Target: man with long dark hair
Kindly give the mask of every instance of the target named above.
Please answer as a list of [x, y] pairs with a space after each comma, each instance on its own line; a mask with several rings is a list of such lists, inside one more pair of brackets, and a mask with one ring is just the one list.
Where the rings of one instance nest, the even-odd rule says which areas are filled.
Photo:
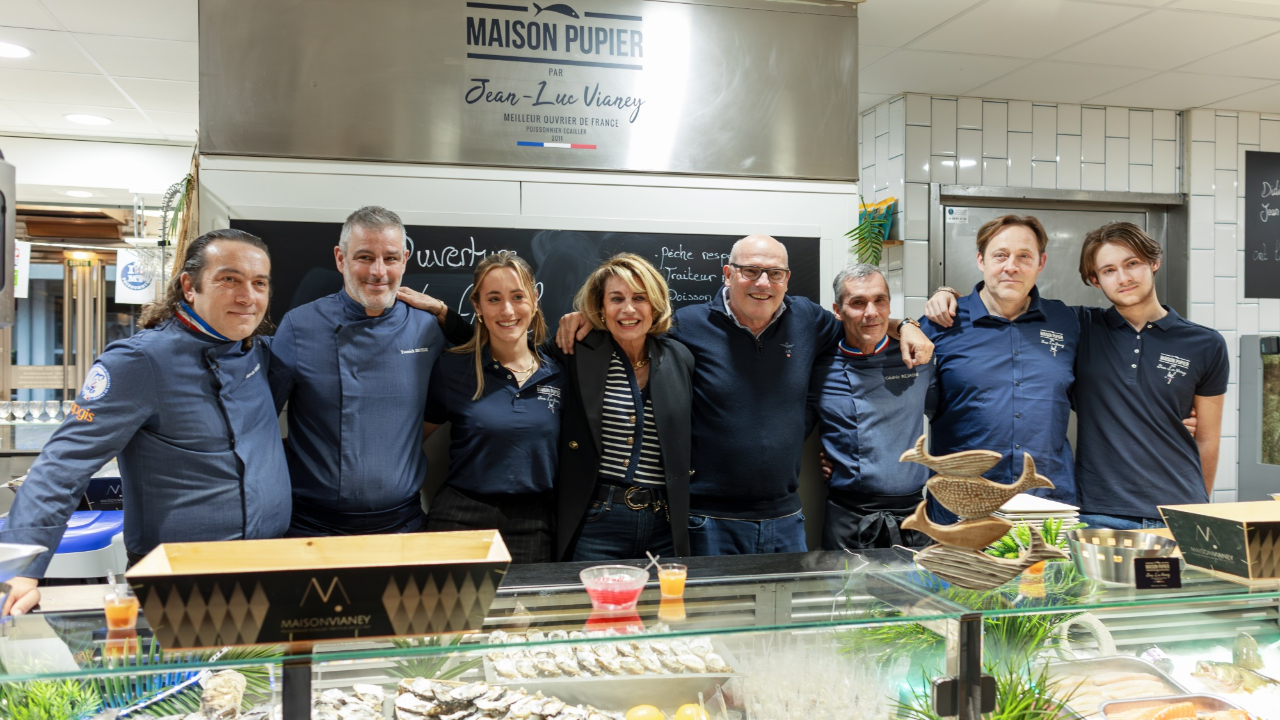
[[20, 490], [0, 536], [0, 541], [40, 545], [49, 548], [26, 569], [24, 577], [13, 578], [5, 610], [19, 615], [39, 602], [37, 586], [90, 479], [110, 459], [118, 456], [125, 504], [125, 545], [131, 564], [163, 542], [213, 541], [280, 537], [287, 530], [290, 504], [289, 479], [266, 373], [269, 355], [258, 335], [270, 327], [266, 314], [270, 298], [270, 256], [261, 239], [239, 230], [215, 230], [189, 244], [182, 269], [170, 282], [163, 303], [148, 307], [142, 319], [143, 330], [129, 338], [111, 343], [90, 369], [66, 419], [49, 440]]

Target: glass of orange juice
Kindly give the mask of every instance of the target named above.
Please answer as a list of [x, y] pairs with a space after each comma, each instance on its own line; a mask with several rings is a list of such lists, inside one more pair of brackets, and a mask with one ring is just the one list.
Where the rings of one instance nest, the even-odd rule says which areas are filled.
[[687, 565], [673, 563], [658, 564], [658, 574], [661, 596], [665, 598], [679, 598], [683, 596], [684, 589], [687, 576]]
[[137, 616], [139, 608], [139, 602], [128, 584], [114, 584], [104, 596], [104, 609], [108, 630], [128, 629], [136, 627]]

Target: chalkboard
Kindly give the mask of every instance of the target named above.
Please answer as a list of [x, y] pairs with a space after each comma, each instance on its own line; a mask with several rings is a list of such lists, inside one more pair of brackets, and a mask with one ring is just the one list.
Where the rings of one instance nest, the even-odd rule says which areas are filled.
[[[665, 274], [674, 307], [707, 302], [723, 285], [722, 269], [738, 236], [446, 227], [407, 226], [411, 253], [403, 284], [446, 301], [450, 307], [469, 319], [473, 311], [468, 299], [474, 268], [486, 255], [503, 249], [514, 251], [530, 262], [539, 286], [542, 307], [552, 333], [560, 316], [572, 310], [572, 299], [584, 280], [605, 258], [622, 251], [638, 253]], [[286, 311], [342, 289], [342, 279], [332, 255], [342, 227], [339, 223], [233, 220], [231, 226], [261, 237], [271, 249], [273, 289], [270, 317], [278, 323]], [[792, 274], [788, 293], [819, 301], [819, 239], [779, 237], [788, 250]]]
[[1250, 298], [1280, 298], [1280, 153], [1272, 152], [1249, 151], [1245, 153], [1245, 225], [1244, 296]]

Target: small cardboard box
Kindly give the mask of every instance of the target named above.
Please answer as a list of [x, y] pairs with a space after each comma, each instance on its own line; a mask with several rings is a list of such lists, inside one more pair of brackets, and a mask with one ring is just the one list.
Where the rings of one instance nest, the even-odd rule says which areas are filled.
[[369, 638], [479, 630], [511, 558], [497, 530], [168, 544], [156, 548], [125, 575], [163, 649], [214, 648], [230, 645], [297, 643], [349, 638]]
[[1280, 503], [1273, 501], [1163, 506], [1158, 508], [1179, 546], [1185, 561], [1191, 565], [1251, 580], [1280, 578]]

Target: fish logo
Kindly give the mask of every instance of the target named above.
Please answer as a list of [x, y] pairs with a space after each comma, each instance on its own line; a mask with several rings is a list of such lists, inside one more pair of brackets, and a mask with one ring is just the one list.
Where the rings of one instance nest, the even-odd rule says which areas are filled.
[[1040, 335], [1042, 344], [1048, 345], [1052, 353], [1056, 357], [1057, 352], [1064, 347], [1064, 335], [1054, 331], [1042, 329]]
[[539, 6], [537, 3], [533, 3], [533, 6], [536, 10], [535, 17], [544, 11], [558, 13], [574, 19], [579, 19], [578, 13], [572, 8], [566, 4], [555, 4], [544, 7]]
[[1190, 365], [1189, 360], [1172, 355], [1162, 353], [1157, 368], [1166, 372], [1167, 384], [1171, 384], [1173, 380], [1180, 376], [1186, 375]]

